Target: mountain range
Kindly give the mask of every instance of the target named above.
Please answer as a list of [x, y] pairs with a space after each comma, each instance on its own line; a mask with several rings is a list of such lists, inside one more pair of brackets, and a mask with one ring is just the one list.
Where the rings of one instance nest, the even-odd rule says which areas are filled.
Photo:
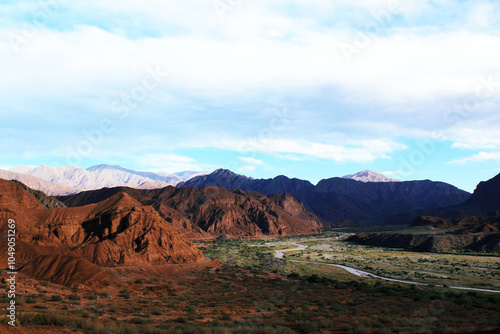
[[406, 248], [420, 251], [435, 252], [464, 251], [489, 252], [500, 253], [500, 173], [492, 179], [479, 183], [470, 198], [460, 204], [429, 211], [434, 216], [422, 215], [413, 220], [409, 228], [399, 231], [382, 232], [356, 235], [351, 237], [350, 240], [358, 243], [386, 247]]
[[[134, 265], [199, 262], [204, 260], [203, 253], [181, 235], [179, 231], [163, 218], [152, 207], [142, 204], [125, 193], [119, 192], [97, 203], [71, 208], [43, 198], [44, 194], [32, 195], [35, 191], [27, 189], [14, 181], [0, 180], [0, 247], [5, 253], [8, 242], [4, 242], [7, 234], [7, 221], [14, 220], [16, 224], [16, 266], [21, 271], [37, 278], [48, 279], [64, 284], [68, 282], [81, 282], [102, 273], [101, 266]], [[2, 265], [6, 266], [6, 257], [2, 257]]]
[[[305, 208], [324, 221], [335, 225], [376, 224], [409, 224], [417, 217], [422, 214], [434, 215], [435, 211], [459, 205], [470, 198], [470, 194], [446, 183], [427, 180], [403, 182], [389, 178], [382, 174], [366, 170], [355, 174], [321, 180], [315, 185], [306, 180], [291, 178], [281, 175], [271, 179], [255, 179], [221, 169], [211, 173], [195, 172], [183, 172], [167, 175], [141, 171], [136, 171], [118, 166], [102, 164], [85, 169], [75, 166], [52, 167], [48, 166], [33, 167], [23, 166], [4, 171], [0, 170], [0, 178], [18, 180], [33, 189], [42, 191], [49, 195], [66, 195], [77, 194], [84, 191], [123, 186], [139, 189], [161, 189], [173, 184], [179, 188], [215, 186], [227, 189], [259, 192], [267, 195], [276, 194], [289, 194], [303, 202]], [[459, 209], [452, 210], [459, 216]]]
[[170, 223], [186, 237], [193, 239], [211, 238], [229, 235], [234, 237], [263, 236], [272, 236], [276, 237], [303, 234], [318, 234], [322, 225], [319, 219], [305, 209], [303, 205], [289, 194], [280, 194], [266, 195], [255, 192], [246, 192], [239, 190], [229, 190], [219, 187], [187, 188], [177, 188], [169, 186], [161, 189], [145, 190], [121, 187], [82, 192], [75, 195], [57, 197], [61, 202], [71, 207], [78, 207], [98, 203], [119, 193], [125, 193], [136, 200], [155, 209], [161, 217]]
[[[195, 177], [185, 182], [181, 182], [176, 186], [184, 188], [191, 187], [199, 188], [207, 186], [217, 186], [232, 190], [237, 189], [260, 192], [266, 194], [275, 194], [288, 193], [304, 203], [305, 207], [314, 214], [325, 221], [335, 225], [363, 223], [372, 224], [384, 222], [389, 218], [402, 213], [417, 210], [432, 210], [462, 203], [470, 197], [470, 193], [466, 192], [446, 183], [427, 180], [416, 181], [376, 182], [365, 182], [352, 179], [336, 177], [322, 180], [315, 185], [308, 181], [280, 176], [270, 179], [255, 179], [234, 173], [228, 170], [220, 169], [210, 174]], [[370, 179], [370, 175], [365, 175]]]
[[177, 184], [179, 182], [187, 180], [191, 177], [204, 174], [204, 172], [193, 172], [187, 171], [173, 174], [165, 175], [150, 172], [136, 171], [117, 166], [103, 164], [84, 169], [77, 166], [66, 166], [54, 167], [45, 165], [37, 167], [23, 166], [15, 167], [9, 170], [0, 170], [0, 178], [11, 180], [17, 180], [34, 189], [42, 191], [49, 195], [65, 195], [77, 193], [82, 191], [99, 189], [107, 187], [126, 186], [142, 189], [155, 189]]

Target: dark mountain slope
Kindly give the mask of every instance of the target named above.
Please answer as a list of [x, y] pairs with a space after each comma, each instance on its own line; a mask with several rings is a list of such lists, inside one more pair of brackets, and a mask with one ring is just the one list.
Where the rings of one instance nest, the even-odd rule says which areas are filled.
[[366, 223], [379, 223], [394, 215], [410, 210], [431, 210], [461, 203], [469, 198], [470, 194], [446, 183], [426, 180], [420, 181], [396, 182], [363, 182], [342, 178], [333, 178], [322, 180], [315, 186], [307, 181], [279, 176], [273, 179], [254, 179], [239, 175], [227, 170], [217, 170], [211, 174], [193, 178], [186, 182], [178, 184], [177, 187], [201, 187], [209, 185], [217, 186], [229, 189], [238, 189], [256, 191], [267, 194], [280, 193], [288, 193], [304, 203], [305, 207], [322, 219], [331, 223], [338, 223], [347, 219], [351, 219]]
[[[479, 183], [471, 197], [461, 204], [429, 211], [435, 216], [420, 216], [415, 218], [409, 229], [403, 231], [360, 234], [352, 237], [351, 240], [359, 243], [377, 246], [409, 248], [424, 251], [435, 251], [470, 250], [480, 252], [491, 252], [500, 253], [500, 174], [489, 180]], [[407, 219], [418, 212], [405, 212]]]

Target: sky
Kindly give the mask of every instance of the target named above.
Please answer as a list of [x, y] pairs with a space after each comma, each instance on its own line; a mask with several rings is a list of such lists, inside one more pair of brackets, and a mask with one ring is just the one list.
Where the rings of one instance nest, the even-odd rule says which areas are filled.
[[120, 165], [132, 169], [171, 173], [187, 170], [209, 171], [222, 167], [257, 179], [283, 175], [316, 181], [368, 169], [402, 180], [428, 179], [447, 182], [467, 191], [500, 173], [500, 5], [499, 1], [419, 0], [307, 0], [194, 0], [184, 1], [156, 0], [134, 1], [59, 0], [31, 1], [0, 1], [0, 169], [23, 165], [77, 165], [84, 168], [103, 163]]

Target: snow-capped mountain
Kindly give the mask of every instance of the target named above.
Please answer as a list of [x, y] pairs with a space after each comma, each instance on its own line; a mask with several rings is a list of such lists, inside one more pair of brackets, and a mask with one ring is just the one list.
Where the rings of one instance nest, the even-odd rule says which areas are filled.
[[375, 172], [368, 170], [364, 170], [355, 174], [342, 176], [344, 177], [341, 177], [347, 179], [352, 179], [357, 181], [366, 182], [400, 182], [402, 181], [396, 179], [392, 179], [380, 173]]
[[80, 192], [80, 190], [55, 183], [36, 177], [21, 173], [17, 173], [12, 171], [4, 170], [0, 170], [0, 178], [7, 180], [16, 180], [23, 183], [33, 189], [42, 191], [47, 195], [51, 196], [62, 195], [67, 195], [74, 194]]
[[[102, 164], [85, 169], [77, 166], [66, 166], [54, 167], [45, 165], [37, 167], [23, 166], [15, 167], [1, 174], [0, 177], [10, 179], [16, 179], [35, 189], [54, 194], [66, 194], [89, 190], [94, 190], [107, 187], [126, 186], [141, 189], [152, 189], [161, 188], [181, 182], [200, 174], [200, 172], [182, 172], [177, 174], [165, 175], [160, 175], [155, 173], [142, 171], [135, 171], [118, 166], [114, 166]], [[41, 180], [48, 181], [50, 185], [39, 181]], [[28, 178], [26, 176], [37, 179], [36, 180]]]

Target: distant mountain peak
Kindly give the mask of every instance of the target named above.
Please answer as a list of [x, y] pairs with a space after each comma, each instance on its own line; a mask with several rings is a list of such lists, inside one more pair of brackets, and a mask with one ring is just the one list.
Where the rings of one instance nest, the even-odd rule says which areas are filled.
[[213, 176], [225, 176], [238, 177], [246, 179], [254, 179], [250, 177], [244, 175], [238, 174], [228, 169], [226, 169], [220, 168], [208, 175]]
[[51, 195], [66, 195], [82, 191], [99, 189], [109, 187], [125, 186], [143, 189], [152, 189], [163, 188], [170, 185], [174, 185], [180, 182], [188, 180], [195, 176], [204, 174], [204, 172], [190, 172], [186, 171], [167, 175], [162, 175], [152, 172], [131, 170], [118, 165], [101, 164], [84, 169], [78, 166], [69, 165], [61, 166], [51, 166], [47, 165], [37, 166], [20, 166], [12, 168], [8, 171], [0, 170], [0, 178], [11, 179], [15, 179], [24, 183], [31, 188], [45, 192]]
[[402, 181], [396, 179], [392, 179], [380, 173], [375, 172], [368, 170], [364, 170], [354, 174], [348, 175], [343, 176], [342, 178], [348, 179], [352, 179], [357, 181], [366, 182], [400, 182]]

